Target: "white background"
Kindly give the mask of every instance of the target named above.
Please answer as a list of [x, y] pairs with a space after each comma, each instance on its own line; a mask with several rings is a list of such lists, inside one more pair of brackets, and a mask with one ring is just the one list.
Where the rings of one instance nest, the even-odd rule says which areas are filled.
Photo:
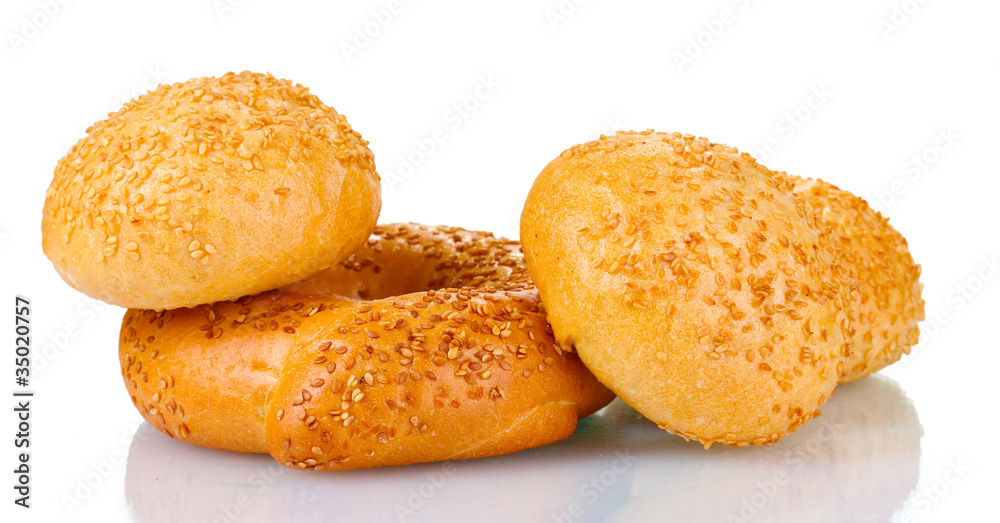
[[[1000, 307], [997, 161], [1000, 73], [999, 3], [987, 1], [850, 0], [819, 3], [787, 0], [684, 2], [543, 1], [471, 2], [450, 1], [285, 2], [206, 0], [195, 2], [89, 2], [5, 1], [0, 9], [3, 189], [0, 193], [0, 247], [5, 301], [20, 293], [32, 298], [35, 351], [32, 450], [33, 509], [14, 508], [11, 488], [3, 487], [3, 521], [118, 520], [140, 517], [163, 521], [283, 520], [318, 502], [322, 518], [441, 519], [487, 502], [475, 516], [490, 519], [513, 513], [524, 521], [555, 521], [574, 498], [586, 507], [582, 520], [727, 517], [739, 508], [739, 489], [762, 488], [767, 498], [751, 519], [825, 520], [851, 518], [952, 521], [993, 518], [1000, 452], [995, 444], [998, 349], [996, 326]], [[517, 218], [535, 174], [566, 147], [621, 128], [693, 133], [750, 151], [770, 168], [827, 180], [868, 198], [905, 235], [923, 272], [928, 317], [921, 342], [903, 362], [881, 373], [898, 383], [923, 427], [918, 450], [878, 471], [890, 479], [912, 468], [899, 497], [869, 514], [860, 502], [851, 510], [801, 501], [836, 484], [860, 492], [890, 484], [868, 474], [830, 479], [820, 470], [795, 476], [794, 490], [773, 495], [756, 483], [789, 463], [775, 459], [785, 441], [769, 451], [704, 451], [634, 420], [650, 464], [591, 498], [586, 478], [607, 468], [616, 448], [613, 441], [568, 444], [504, 459], [457, 463], [459, 476], [428, 466], [341, 476], [287, 472], [254, 493], [248, 507], [226, 511], [227, 496], [255, 481], [270, 460], [186, 448], [152, 434], [144, 457], [125, 462], [139, 418], [121, 384], [115, 343], [122, 310], [95, 302], [65, 286], [41, 252], [39, 227], [43, 197], [55, 164], [90, 124], [154, 84], [247, 69], [267, 72], [302, 83], [339, 111], [369, 140], [384, 181], [382, 220], [455, 225], [517, 237]], [[896, 387], [885, 379], [861, 386], [835, 406], [843, 417]], [[12, 485], [14, 418], [3, 406], [0, 485]], [[735, 478], [723, 487], [683, 476], [667, 485], [659, 477], [682, 465]], [[872, 443], [857, 434], [885, 437], [878, 413], [847, 428], [842, 441]], [[413, 514], [393, 510], [437, 471], [448, 480], [425, 491]], [[9, 329], [4, 348], [0, 394], [12, 390], [13, 331]], [[546, 482], [500, 499], [491, 485], [519, 485], [541, 476]], [[843, 460], [879, 461], [878, 446], [844, 454]], [[576, 463], [591, 464], [566, 476], [551, 473]]]

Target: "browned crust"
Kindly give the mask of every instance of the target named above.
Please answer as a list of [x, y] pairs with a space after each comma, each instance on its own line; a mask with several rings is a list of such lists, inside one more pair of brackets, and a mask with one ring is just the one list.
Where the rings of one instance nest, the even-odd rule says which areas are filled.
[[372, 232], [381, 206], [380, 183], [371, 150], [345, 118], [300, 85], [268, 75], [246, 72], [159, 86], [88, 129], [87, 134], [60, 161], [46, 196], [42, 219], [43, 250], [68, 285], [95, 298], [124, 307], [159, 309], [189, 307], [266, 291], [308, 277], [354, 252]]
[[850, 272], [850, 311], [855, 331], [851, 355], [846, 364], [846, 374], [841, 383], [861, 379], [897, 361], [917, 343], [919, 338], [919, 323], [924, 317], [924, 301], [921, 296], [923, 286], [919, 280], [921, 268], [912, 258], [905, 238], [889, 224], [889, 220], [873, 209], [861, 198], [824, 181], [791, 177], [795, 183], [795, 190], [803, 195], [816, 216], [830, 229], [838, 249], [839, 262]]
[[819, 406], [833, 393], [850, 351], [851, 326], [846, 314], [847, 288], [828, 233], [792, 189], [792, 181], [733, 148], [686, 134], [648, 132], [623, 132], [570, 148], [543, 169], [530, 191], [521, 220], [521, 236], [530, 273], [549, 312], [556, 339], [565, 346], [574, 345], [589, 369], [621, 398], [664, 429], [708, 445], [715, 443], [737, 446], [771, 444], [819, 414]]
[[503, 454], [560, 440], [572, 434], [577, 420], [607, 404], [614, 396], [598, 382], [577, 357], [554, 342], [535, 288], [527, 277], [517, 243], [452, 228], [434, 228], [412, 225], [379, 226], [372, 242], [341, 265], [299, 288], [345, 288], [363, 280], [362, 288], [390, 292], [413, 284], [400, 279], [389, 285], [382, 280], [398, 273], [381, 270], [408, 253], [413, 276], [424, 275], [435, 281], [477, 281], [473, 286], [443, 288], [364, 301], [335, 295], [275, 291], [234, 301], [164, 312], [129, 310], [123, 321], [120, 351], [123, 378], [135, 404], [146, 420], [166, 434], [202, 446], [248, 452], [268, 452], [284, 465], [306, 469], [348, 469]]

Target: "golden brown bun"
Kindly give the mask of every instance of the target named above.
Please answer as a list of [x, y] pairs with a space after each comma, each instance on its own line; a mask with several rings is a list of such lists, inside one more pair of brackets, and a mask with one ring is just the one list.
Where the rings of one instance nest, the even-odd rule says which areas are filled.
[[924, 317], [924, 302], [921, 297], [920, 266], [914, 263], [905, 238], [890, 225], [888, 220], [869, 206], [863, 199], [824, 181], [792, 177], [796, 191], [804, 196], [808, 205], [824, 224], [830, 227], [838, 246], [840, 263], [851, 273], [850, 282], [851, 295], [850, 308], [855, 332], [851, 355], [846, 364], [846, 376], [840, 381], [847, 382], [863, 378], [899, 360], [903, 354], [908, 354], [919, 338], [919, 323]]
[[630, 405], [666, 430], [706, 444], [719, 443], [737, 446], [773, 443], [816, 415], [843, 373], [851, 327], [843, 311], [846, 294], [828, 239], [785, 177], [769, 170], [736, 149], [691, 136], [649, 132], [622, 133], [570, 148], [544, 168], [530, 191], [521, 219], [521, 237], [530, 273], [541, 294], [558, 344], [574, 347], [597, 377]]
[[[497, 455], [559, 441], [573, 433], [578, 419], [608, 404], [614, 395], [598, 382], [574, 354], [562, 350], [553, 340], [535, 289], [526, 274], [518, 243], [456, 228], [432, 228], [410, 224], [380, 226], [368, 244], [341, 265], [297, 286], [315, 295], [276, 291], [235, 301], [162, 312], [129, 310], [123, 321], [120, 343], [121, 369], [132, 400], [148, 422], [166, 434], [197, 445], [246, 452], [267, 452], [286, 466], [313, 469], [348, 469]], [[368, 301], [322, 293], [332, 290], [368, 297]], [[474, 286], [438, 288], [442, 286], [468, 283]]]
[[123, 307], [166, 309], [198, 305], [261, 292], [305, 278], [345, 258], [363, 244], [374, 228], [381, 205], [380, 183], [367, 142], [337, 113], [300, 85], [259, 74], [246, 72], [159, 86], [93, 126], [59, 163], [45, 199], [42, 228], [44, 251], [67, 284], [93, 297]]

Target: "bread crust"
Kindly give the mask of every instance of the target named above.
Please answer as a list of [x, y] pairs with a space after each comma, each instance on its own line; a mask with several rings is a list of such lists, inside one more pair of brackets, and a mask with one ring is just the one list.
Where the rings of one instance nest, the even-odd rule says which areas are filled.
[[924, 301], [921, 296], [923, 286], [919, 280], [921, 268], [912, 258], [905, 238], [889, 224], [889, 220], [873, 209], [861, 198], [822, 180], [806, 179], [792, 176], [796, 191], [800, 193], [819, 220], [830, 229], [837, 247], [840, 263], [849, 272], [850, 298], [850, 313], [854, 328], [852, 353], [846, 364], [846, 373], [841, 383], [861, 379], [897, 361], [919, 341], [919, 322], [924, 319]]
[[[295, 286], [297, 291], [279, 290], [234, 301], [168, 311], [129, 310], [123, 321], [120, 343], [121, 370], [132, 400], [147, 421], [165, 434], [201, 446], [245, 452], [267, 452], [284, 465], [296, 468], [338, 470], [497, 455], [555, 442], [571, 435], [578, 419], [606, 405], [614, 397], [584, 366], [576, 355], [555, 344], [536, 291], [526, 274], [518, 243], [456, 228], [396, 224], [379, 227], [368, 244], [341, 264]], [[401, 271], [400, 260], [411, 272]]]
[[791, 181], [732, 148], [690, 135], [648, 132], [623, 132], [568, 149], [543, 169], [530, 191], [521, 219], [521, 235], [529, 271], [547, 307], [557, 342], [574, 347], [597, 377], [630, 405], [668, 431], [702, 442], [742, 446], [774, 443], [817, 414], [844, 372], [851, 329], [845, 310], [846, 290], [828, 235], [792, 190]]
[[118, 306], [159, 310], [193, 306], [262, 292], [305, 278], [347, 257], [365, 242], [375, 226], [381, 203], [380, 182], [368, 144], [343, 117], [300, 85], [266, 75], [246, 72], [159, 86], [93, 126], [58, 164], [44, 204], [42, 226], [43, 250], [68, 285], [95, 298]]

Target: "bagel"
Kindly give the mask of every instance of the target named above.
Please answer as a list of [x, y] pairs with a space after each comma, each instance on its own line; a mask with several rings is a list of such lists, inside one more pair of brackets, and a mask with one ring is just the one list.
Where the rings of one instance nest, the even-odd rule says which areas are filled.
[[68, 285], [95, 298], [118, 306], [148, 309], [172, 309], [238, 298], [298, 281], [346, 258], [366, 241], [375, 226], [381, 203], [380, 182], [367, 142], [337, 113], [300, 85], [266, 75], [246, 72], [159, 86], [88, 129], [86, 134], [58, 164], [45, 198], [42, 227], [43, 250]]
[[792, 176], [796, 191], [802, 194], [815, 214], [832, 232], [839, 250], [840, 263], [850, 272], [850, 308], [855, 332], [851, 355], [846, 364], [846, 376], [840, 381], [849, 382], [863, 378], [897, 361], [917, 343], [919, 338], [919, 323], [924, 317], [924, 302], [921, 297], [922, 285], [919, 280], [921, 269], [913, 260], [904, 237], [890, 225], [888, 220], [874, 210], [860, 197], [821, 180], [805, 179]]
[[128, 310], [119, 337], [122, 376], [134, 404], [149, 423], [167, 435], [200, 446], [244, 452], [269, 453], [279, 462], [293, 468], [339, 470], [498, 455], [559, 441], [573, 432], [579, 419], [608, 404], [614, 395], [598, 382], [577, 357], [554, 342], [536, 291], [527, 275], [518, 243], [456, 228], [397, 224], [378, 227], [364, 247], [339, 265], [293, 287], [232, 301], [170, 311]]
[[819, 407], [833, 392], [849, 356], [850, 323], [846, 313], [847, 289], [829, 237], [784, 176], [770, 170], [735, 149], [694, 136], [649, 132], [623, 132], [570, 148], [543, 169], [528, 194], [521, 220], [521, 238], [530, 275], [538, 287], [558, 344], [574, 348], [591, 371], [628, 404], [666, 430], [709, 446], [715, 443], [737, 446], [773, 444], [819, 413]]

